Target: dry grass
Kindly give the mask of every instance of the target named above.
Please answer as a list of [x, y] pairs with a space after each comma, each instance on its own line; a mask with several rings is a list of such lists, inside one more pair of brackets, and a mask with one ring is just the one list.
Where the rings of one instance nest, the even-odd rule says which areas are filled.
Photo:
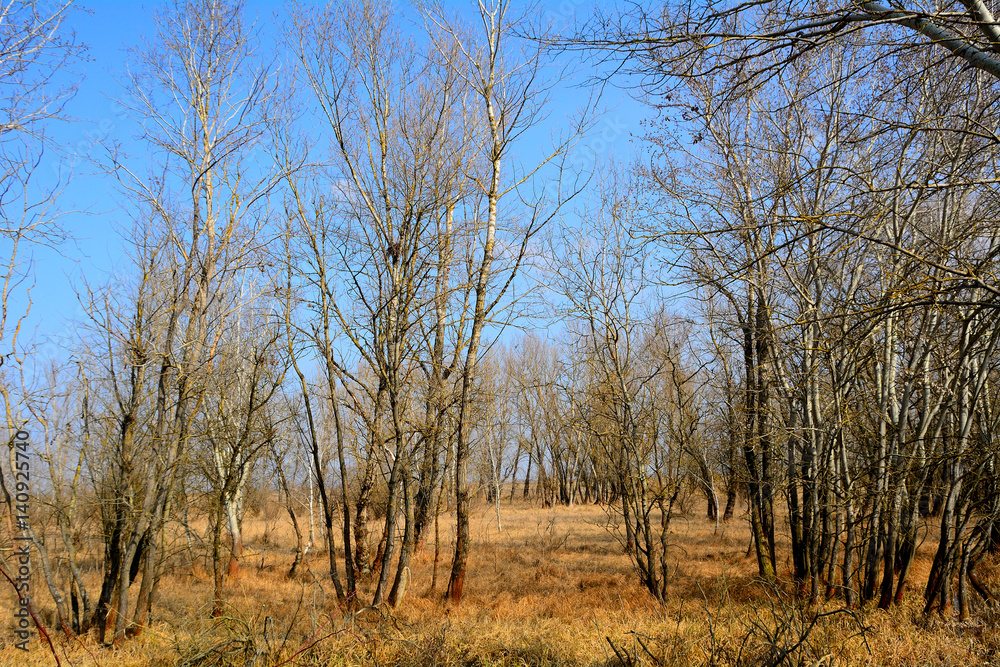
[[[750, 533], [742, 519], [721, 527], [717, 535], [701, 514], [681, 516], [673, 522], [674, 569], [668, 604], [656, 605], [634, 581], [631, 565], [605, 527], [608, 518], [599, 506], [543, 509], [517, 504], [502, 508], [503, 532], [498, 531], [492, 507], [479, 507], [473, 519], [474, 542], [464, 602], [456, 608], [441, 600], [450, 560], [453, 524], [441, 517], [442, 554], [437, 590], [430, 590], [434, 550], [433, 537], [412, 563], [411, 585], [400, 607], [384, 614], [371, 609], [349, 619], [336, 604], [319, 549], [310, 554], [308, 573], [294, 581], [284, 577], [293, 555], [291, 530], [274, 507], [246, 522], [247, 554], [241, 575], [227, 582], [228, 614], [220, 619], [208, 619], [212, 580], [203, 566], [191, 567], [183, 553], [174, 558], [180, 568], [165, 575], [152, 627], [119, 652], [97, 646], [91, 638], [67, 640], [52, 634], [63, 665], [125, 667], [144, 665], [607, 665], [757, 665], [799, 642], [805, 628], [813, 627], [786, 663], [809, 665], [983, 665], [1000, 660], [1000, 638], [995, 617], [984, 611], [967, 624], [921, 617], [920, 591], [932, 548], [925, 544], [904, 605], [888, 612], [866, 610], [853, 614], [839, 612], [834, 604], [818, 609], [803, 609], [784, 591], [755, 581], [755, 559], [746, 556]], [[0, 609], [12, 610], [0, 619], [0, 665], [51, 665], [55, 662], [42, 641], [34, 636], [27, 657], [12, 646], [13, 593], [6, 587], [0, 593]], [[33, 588], [45, 617], [52, 620], [43, 580], [36, 577]], [[983, 567], [984, 578], [996, 583], [1000, 569]], [[96, 594], [96, 571], [91, 590]]]

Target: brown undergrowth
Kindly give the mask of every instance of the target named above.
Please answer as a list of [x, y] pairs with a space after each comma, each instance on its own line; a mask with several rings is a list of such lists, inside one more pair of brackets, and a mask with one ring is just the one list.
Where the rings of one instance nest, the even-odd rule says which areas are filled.
[[[516, 504], [502, 507], [502, 532], [491, 507], [480, 506], [473, 520], [474, 543], [464, 602], [456, 608], [443, 600], [454, 527], [442, 516], [437, 589], [430, 588], [434, 564], [433, 534], [413, 562], [410, 589], [397, 609], [367, 609], [351, 614], [339, 605], [325, 575], [323, 552], [318, 547], [310, 553], [305, 573], [291, 581], [285, 575], [293, 557], [291, 530], [276, 511], [246, 519], [246, 553], [240, 575], [226, 582], [227, 607], [222, 617], [210, 619], [212, 583], [205, 561], [193, 561], [179, 538], [160, 589], [152, 627], [119, 650], [100, 647], [90, 637], [67, 639], [51, 628], [52, 610], [40, 576], [32, 584], [41, 618], [48, 623], [61, 665], [123, 667], [146, 665], [224, 666], [325, 665], [678, 665], [1000, 665], [1000, 617], [984, 608], [968, 622], [922, 617], [921, 592], [933, 548], [923, 545], [903, 605], [886, 612], [870, 609], [844, 611], [834, 599], [816, 609], [803, 606], [787, 585], [769, 586], [755, 579], [755, 559], [748, 555], [749, 530], [740, 518], [716, 528], [699, 514], [685, 514], [673, 522], [671, 586], [666, 605], [656, 605], [636, 582], [630, 563], [606, 527], [608, 519], [601, 506], [549, 507]], [[52, 665], [56, 661], [42, 640], [33, 635], [28, 655], [13, 647], [14, 596], [8, 588], [0, 592], [0, 665]], [[1000, 567], [985, 563], [980, 574], [996, 584]], [[779, 553], [788, 553], [788, 544], [779, 544]], [[787, 577], [791, 562], [780, 567]]]

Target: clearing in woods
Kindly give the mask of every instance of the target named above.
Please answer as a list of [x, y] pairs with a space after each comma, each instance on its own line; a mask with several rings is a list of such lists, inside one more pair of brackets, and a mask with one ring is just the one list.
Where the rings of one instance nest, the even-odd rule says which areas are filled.
[[[407, 594], [396, 610], [366, 610], [350, 617], [339, 608], [327, 579], [322, 545], [317, 543], [307, 558], [308, 568], [293, 581], [285, 577], [293, 556], [294, 538], [287, 517], [276, 503], [266, 505], [260, 516], [246, 518], [246, 558], [240, 575], [226, 582], [227, 614], [211, 619], [212, 579], [204, 564], [191, 565], [178, 534], [150, 630], [118, 651], [97, 646], [91, 638], [66, 639], [49, 627], [61, 663], [74, 666], [205, 665], [741, 665], [776, 664], [833, 665], [985, 665], [997, 655], [1000, 638], [991, 617], [966, 624], [922, 617], [922, 587], [933, 547], [923, 543], [903, 606], [887, 612], [865, 609], [855, 613], [841, 613], [835, 599], [817, 610], [804, 607], [789, 595], [791, 588], [769, 587], [757, 581], [754, 557], [746, 555], [750, 532], [743, 517], [715, 526], [694, 503], [672, 522], [672, 579], [667, 604], [659, 607], [637, 583], [629, 561], [607, 527], [609, 518], [602, 506], [542, 507], [519, 502], [501, 508], [503, 531], [499, 532], [493, 506], [480, 503], [474, 512], [472, 561], [463, 602], [458, 608], [443, 600], [451, 556], [452, 518], [442, 514], [439, 527], [441, 549], [436, 588], [431, 590], [435, 549], [433, 530], [413, 563]], [[43, 640], [33, 635], [28, 656], [13, 648], [14, 593], [6, 586], [0, 602], [5, 610], [0, 665], [52, 665], [55, 661]], [[32, 583], [43, 620], [51, 621], [52, 612], [41, 576]], [[982, 578], [994, 584], [1000, 573], [993, 562], [983, 562]], [[373, 583], [370, 577], [362, 590], [370, 596]], [[97, 589], [99, 572], [92, 570], [90, 579]], [[783, 577], [791, 572], [791, 563], [782, 563]]]

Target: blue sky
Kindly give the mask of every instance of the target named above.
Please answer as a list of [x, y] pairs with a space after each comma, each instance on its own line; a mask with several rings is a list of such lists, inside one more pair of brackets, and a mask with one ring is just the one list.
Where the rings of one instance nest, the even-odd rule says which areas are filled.
[[[74, 121], [51, 126], [50, 135], [62, 148], [59, 156], [50, 151], [42, 167], [48, 178], [70, 178], [60, 197], [59, 208], [63, 211], [62, 224], [70, 239], [57, 250], [37, 249], [33, 251], [33, 305], [22, 336], [39, 346], [40, 359], [65, 355], [60, 345], [72, 338], [75, 323], [85, 316], [75, 294], [84, 279], [93, 286], [107, 283], [123, 263], [121, 230], [128, 224], [111, 179], [97, 172], [87, 158], [98, 154], [106, 141], [120, 143], [125, 149], [138, 148], [132, 138], [138, 129], [115, 101], [126, 95], [119, 81], [126, 69], [129, 48], [141, 48], [142, 40], [153, 36], [153, 15], [164, 3], [115, 1], [93, 2], [70, 15], [67, 22], [76, 33], [76, 40], [87, 47], [86, 61], [76, 65], [77, 92], [66, 107]], [[623, 162], [639, 147], [636, 138], [644, 131], [639, 125], [649, 112], [620, 89], [607, 86], [600, 106], [607, 111], [572, 154], [569, 163], [578, 170], [592, 170], [613, 154]], [[576, 75], [561, 82], [553, 92], [554, 105], [546, 122], [535, 134], [538, 138], [557, 133], [576, 109], [587, 102], [588, 92], [579, 85], [591, 72], [582, 64]], [[274, 40], [285, 10], [283, 1], [248, 0], [248, 15], [255, 18], [265, 41]], [[567, 26], [591, 13], [593, 0], [565, 0], [541, 3], [542, 14], [556, 26]], [[15, 296], [15, 311], [24, 305], [23, 294]], [[530, 146], [522, 157], [531, 163]], [[457, 8], [471, 3], [454, 3]]]

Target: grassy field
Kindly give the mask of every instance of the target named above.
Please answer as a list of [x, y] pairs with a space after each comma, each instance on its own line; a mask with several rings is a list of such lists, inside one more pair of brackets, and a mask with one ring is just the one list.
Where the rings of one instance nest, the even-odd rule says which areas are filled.
[[[182, 568], [167, 573], [161, 587], [152, 627], [118, 651], [98, 646], [92, 638], [68, 639], [51, 632], [62, 665], [124, 667], [143, 665], [753, 665], [773, 663], [787, 654], [789, 665], [1000, 665], [1000, 615], [985, 609], [968, 622], [921, 616], [921, 594], [933, 546], [925, 541], [903, 605], [888, 612], [866, 609], [853, 613], [841, 612], [834, 601], [818, 609], [803, 608], [783, 588], [764, 585], [755, 579], [756, 563], [747, 553], [750, 532], [742, 518], [716, 528], [697, 508], [673, 521], [673, 572], [668, 603], [658, 606], [636, 583], [629, 561], [605, 527], [608, 518], [600, 506], [542, 508], [517, 504], [502, 506], [502, 532], [492, 507], [477, 507], [473, 520], [474, 542], [464, 602], [457, 608], [442, 600], [451, 554], [452, 524], [442, 515], [440, 531], [442, 549], [436, 589], [430, 589], [435, 560], [433, 535], [412, 563], [411, 583], [398, 609], [347, 614], [338, 608], [319, 547], [310, 553], [307, 572], [291, 581], [285, 575], [293, 557], [291, 528], [276, 506], [246, 521], [247, 554], [240, 575], [227, 581], [227, 614], [209, 619], [212, 585], [207, 569], [176, 556]], [[13, 647], [14, 596], [8, 585], [0, 594], [0, 665], [52, 665], [56, 662], [43, 640], [33, 635], [28, 655]], [[32, 585], [44, 618], [51, 621], [49, 597], [39, 576]], [[988, 583], [1000, 581], [1000, 568], [985, 562], [979, 570]], [[781, 563], [786, 577], [792, 567]]]

